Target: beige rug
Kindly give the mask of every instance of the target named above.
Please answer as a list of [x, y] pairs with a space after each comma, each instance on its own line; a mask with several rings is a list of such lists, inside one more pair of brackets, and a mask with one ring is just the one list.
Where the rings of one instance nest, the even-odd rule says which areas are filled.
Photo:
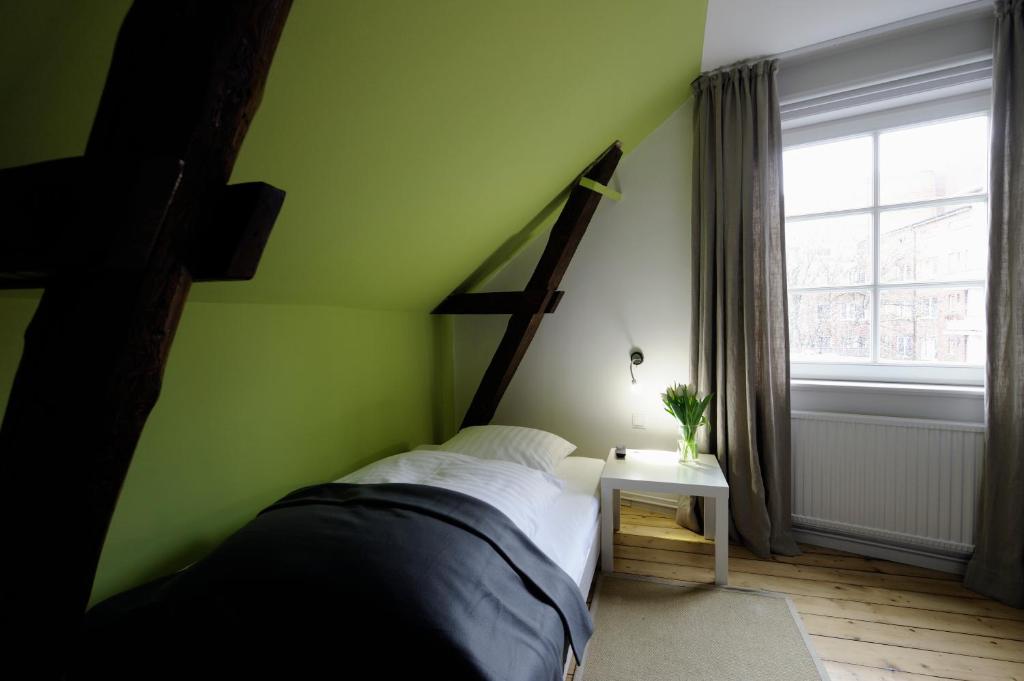
[[596, 631], [586, 650], [583, 665], [575, 678], [581, 681], [776, 681], [821, 681], [829, 678], [811, 648], [803, 628], [788, 597], [762, 592], [704, 586], [687, 587], [650, 579], [602, 575], [592, 604]]

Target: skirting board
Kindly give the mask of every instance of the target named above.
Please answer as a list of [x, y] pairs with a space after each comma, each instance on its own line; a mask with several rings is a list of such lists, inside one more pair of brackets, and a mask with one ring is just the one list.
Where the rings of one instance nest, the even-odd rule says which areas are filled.
[[793, 533], [798, 542], [806, 544], [841, 550], [865, 556], [956, 574], [964, 573], [969, 556], [939, 554], [908, 547], [895, 545], [872, 539], [845, 534], [838, 531], [804, 527], [795, 524]]
[[678, 496], [674, 495], [652, 493], [632, 492], [622, 491], [621, 498], [627, 500], [674, 510], [678, 504]]
[[[963, 574], [969, 556], [921, 549], [890, 543], [879, 539], [860, 536], [834, 528], [810, 527], [802, 526], [796, 522], [793, 531], [796, 539], [801, 543], [846, 551], [869, 557], [907, 564], [954, 574]], [[621, 497], [628, 500], [674, 510], [677, 504], [676, 500], [667, 496], [623, 491]]]

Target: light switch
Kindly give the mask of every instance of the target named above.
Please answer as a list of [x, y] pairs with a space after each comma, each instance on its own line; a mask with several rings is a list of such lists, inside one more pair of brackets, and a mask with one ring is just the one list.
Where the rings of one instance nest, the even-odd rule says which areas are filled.
[[632, 416], [632, 429], [646, 429], [646, 414], [638, 414], [634, 413]]

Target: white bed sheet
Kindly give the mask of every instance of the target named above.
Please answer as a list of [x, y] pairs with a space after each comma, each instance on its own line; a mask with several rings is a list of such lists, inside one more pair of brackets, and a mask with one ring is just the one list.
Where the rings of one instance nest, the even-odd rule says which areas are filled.
[[[337, 481], [362, 484], [397, 482], [431, 485], [450, 489], [470, 495], [494, 506], [511, 518], [538, 547], [584, 589], [590, 584], [590, 575], [583, 574], [596, 564], [591, 553], [596, 551], [599, 520], [599, 484], [604, 460], [572, 455], [558, 464], [551, 475], [508, 462], [481, 460], [467, 455], [431, 450], [417, 451], [388, 457], [349, 474]], [[555, 484], [561, 481], [561, 491]]]
[[541, 514], [542, 520], [532, 540], [578, 584], [583, 582], [584, 572], [597, 535], [599, 519], [599, 484], [604, 462], [599, 459], [580, 456], [571, 456], [560, 462], [553, 474], [565, 482], [565, 488]]

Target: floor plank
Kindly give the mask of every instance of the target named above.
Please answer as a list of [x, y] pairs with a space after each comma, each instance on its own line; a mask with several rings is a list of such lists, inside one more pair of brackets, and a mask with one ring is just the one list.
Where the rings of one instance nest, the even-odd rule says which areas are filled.
[[[983, 596], [967, 590], [962, 584], [950, 581], [843, 569], [777, 563], [769, 560], [738, 558], [730, 556], [729, 566], [731, 571], [763, 575], [770, 575], [825, 582], [918, 592], [922, 593], [985, 600]], [[714, 556], [710, 555], [626, 545], [629, 539], [624, 537], [616, 548], [616, 556], [682, 565], [713, 568]]]
[[[761, 559], [744, 547], [732, 545], [730, 549], [730, 557], [758, 560], [766, 560], [777, 563], [852, 570], [867, 572], [960, 582], [962, 577], [958, 575], [876, 559], [862, 557], [811, 553], [806, 545], [801, 547], [805, 552], [799, 556], [773, 556], [768, 559]], [[669, 532], [648, 533], [644, 532], [638, 533], [630, 531], [634, 526], [627, 523], [621, 534], [615, 536], [617, 540], [628, 545], [639, 546], [713, 555], [713, 541], [691, 541], [683, 540]], [[623, 522], [627, 522], [624, 515]]]
[[[802, 545], [803, 556], [760, 559], [743, 547], [730, 545], [730, 586], [782, 592], [790, 597], [803, 620], [812, 643], [833, 681], [989, 681], [994, 679], [1024, 681], [1024, 612], [982, 597], [961, 587], [959, 576], [864, 557], [832, 549]], [[675, 524], [671, 510], [624, 501], [616, 541], [615, 571], [689, 582], [713, 582], [713, 543]]]
[[955, 654], [821, 636], [810, 635], [810, 639], [820, 657], [824, 660], [857, 664], [910, 673], [937, 676], [965, 681], [1024, 681], [1024, 664]]
[[790, 594], [789, 596], [800, 614], [822, 615], [904, 626], [938, 629], [944, 631], [994, 637], [1024, 642], [1024, 622], [913, 608]]
[[943, 631], [934, 629], [902, 626], [842, 618], [800, 613], [809, 634], [906, 647], [937, 652], [943, 652], [1015, 662], [1024, 662], [1024, 645], [1014, 640]]
[[[982, 599], [952, 597], [888, 589], [739, 572], [729, 571], [729, 582], [732, 586], [773, 591], [789, 594], [825, 597], [886, 605], [892, 605], [980, 616], [1021, 620], [1024, 616], [1022, 612], [996, 602]], [[615, 570], [631, 574], [648, 575], [688, 582], [708, 583], [713, 581], [713, 570], [707, 568], [631, 559], [616, 558], [614, 562]]]
[[922, 675], [845, 663], [825, 661], [824, 665], [831, 681], [937, 681], [950, 678], [931, 675]]

